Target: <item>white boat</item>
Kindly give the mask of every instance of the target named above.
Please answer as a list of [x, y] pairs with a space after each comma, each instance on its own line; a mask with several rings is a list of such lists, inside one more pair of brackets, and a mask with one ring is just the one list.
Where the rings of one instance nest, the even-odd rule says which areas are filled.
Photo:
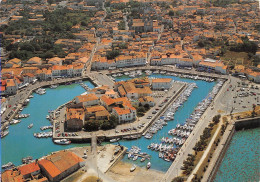
[[15, 166], [14, 165], [12, 162], [8, 162], [8, 163], [1, 166], [3, 170], [4, 169], [7, 169]]
[[54, 140], [54, 143], [62, 145], [67, 145], [71, 143], [71, 141], [67, 139], [58, 139]]
[[8, 135], [9, 134], [9, 130], [4, 130], [6, 131], [2, 131], [1, 134], [1, 138], [2, 138]]
[[28, 127], [28, 129], [32, 128], [33, 127], [33, 123], [31, 123]]
[[40, 95], [42, 95], [46, 93], [46, 90], [42, 88], [40, 88], [35, 91], [35, 92]]
[[53, 89], [57, 88], [59, 86], [57, 85], [51, 85], [50, 88]]
[[134, 165], [130, 168], [130, 172], [132, 172], [136, 169], [136, 165]]
[[133, 159], [133, 161], [136, 161], [138, 159], [138, 155], [135, 155]]
[[21, 122], [21, 120], [18, 120], [14, 119], [9, 123], [12, 124], [16, 124]]
[[144, 162], [146, 158], [145, 157], [141, 158], [140, 162], [141, 161], [142, 162]]
[[146, 167], [148, 170], [151, 166], [151, 162], [148, 162], [146, 166]]
[[129, 159], [133, 156], [132, 155], [131, 153], [128, 153], [128, 157]]
[[113, 138], [115, 139], [111, 139], [110, 142], [112, 143], [116, 142], [120, 140], [120, 138]]

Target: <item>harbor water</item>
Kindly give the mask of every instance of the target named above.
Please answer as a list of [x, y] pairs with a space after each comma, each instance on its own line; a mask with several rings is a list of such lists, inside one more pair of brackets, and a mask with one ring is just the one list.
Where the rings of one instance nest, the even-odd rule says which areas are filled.
[[[33, 94], [34, 96], [27, 107], [25, 107], [22, 113], [27, 114], [31, 114], [30, 117], [23, 119], [19, 124], [10, 126], [9, 131], [11, 133], [2, 139], [2, 165], [8, 162], [12, 162], [16, 165], [20, 165], [22, 157], [31, 156], [35, 159], [48, 154], [54, 151], [85, 145], [83, 144], [73, 144], [65, 146], [55, 145], [50, 138], [38, 139], [33, 136], [33, 133], [42, 131], [40, 129], [41, 126], [50, 125], [49, 121], [45, 118], [48, 113], [48, 110], [52, 110], [79, 95], [85, 91], [79, 84], [71, 84], [73, 85], [60, 86], [56, 89], [46, 89], [46, 94], [42, 95]], [[183, 124], [193, 111], [197, 104], [205, 98], [212, 89], [216, 82], [208, 82], [199, 80], [195, 80], [166, 75], [157, 74], [153, 74], [148, 77], [165, 78], [171, 78], [174, 80], [192, 83], [193, 82], [197, 83], [198, 88], [195, 88], [186, 102], [180, 107], [176, 113], [173, 121], [169, 121], [167, 126], [165, 126], [154, 135], [152, 139], [148, 139], [141, 137], [140, 139], [129, 141], [122, 140], [119, 144], [126, 146], [127, 148], [131, 148], [131, 146], [137, 146], [141, 148], [141, 152], [147, 152], [151, 157], [152, 168], [158, 170], [166, 172], [171, 164], [171, 162], [167, 162], [157, 156], [159, 153], [146, 148], [152, 143], [159, 143], [162, 137], [170, 137], [167, 132], [178, 124], [178, 123]], [[128, 160], [126, 156], [123, 161], [135, 163], [140, 166], [145, 166], [148, 161], [141, 163], [140, 158], [136, 161]], [[126, 76], [116, 77], [116, 81], [132, 79]], [[35, 124], [31, 129], [27, 129], [27, 126], [31, 123]], [[90, 88], [95, 87], [89, 82], [85, 82]]]
[[260, 155], [259, 151], [260, 132], [260, 128], [254, 128], [256, 129], [251, 129], [239, 131], [235, 132], [230, 144], [229, 148], [227, 150], [215, 177], [214, 182], [232, 182], [259, 181], [260, 177], [260, 160], [259, 155]]
[[[51, 152], [68, 148], [79, 146], [81, 146], [77, 144], [67, 145], [56, 145], [53, 143], [51, 138], [42, 138], [38, 139], [33, 136], [34, 133], [42, 132], [39, 128], [43, 126], [50, 125], [50, 121], [45, 118], [49, 110], [54, 110], [59, 106], [71, 100], [76, 96], [81, 94], [86, 91], [78, 84], [73, 84], [69, 85], [62, 85], [54, 89], [46, 88], [46, 94], [43, 95], [33, 94], [34, 98], [31, 98], [29, 104], [23, 109], [22, 114], [31, 114], [28, 118], [21, 119], [21, 122], [15, 125], [9, 125], [9, 134], [5, 137], [1, 139], [1, 156], [2, 164], [12, 162], [16, 165], [20, 165], [23, 157], [31, 156], [35, 159], [51, 153]], [[94, 88], [94, 86], [90, 81], [83, 82], [91, 88]], [[34, 126], [30, 129], [27, 128], [32, 122]], [[47, 132], [52, 130], [48, 130], [44, 130]]]
[[[153, 78], [171, 78], [176, 81], [181, 81], [189, 83], [193, 83], [195, 82], [198, 87], [193, 90], [190, 96], [186, 102], [178, 109], [174, 116], [174, 120], [166, 122], [168, 123], [163, 129], [158, 131], [151, 139], [147, 139], [143, 137], [137, 140], [126, 140], [120, 141], [120, 144], [125, 146], [130, 149], [132, 145], [137, 146], [141, 148], [141, 152], [145, 152], [151, 156], [152, 170], [153, 169], [165, 172], [167, 171], [171, 164], [171, 162], [164, 161], [163, 159], [158, 157], [158, 152], [149, 149], [146, 147], [152, 143], [160, 143], [162, 137], [174, 137], [168, 134], [168, 130], [175, 128], [178, 123], [183, 124], [193, 111], [197, 104], [203, 100], [208, 94], [212, 89], [216, 82], [208, 82], [199, 80], [195, 80], [166, 75], [157, 74], [153, 74], [148, 77]], [[140, 162], [140, 157], [135, 161], [129, 159], [126, 155], [122, 160], [126, 162], [130, 162], [142, 167], [145, 167], [148, 161]], [[132, 78], [125, 76], [115, 78], [116, 82], [117, 81], [127, 80]]]

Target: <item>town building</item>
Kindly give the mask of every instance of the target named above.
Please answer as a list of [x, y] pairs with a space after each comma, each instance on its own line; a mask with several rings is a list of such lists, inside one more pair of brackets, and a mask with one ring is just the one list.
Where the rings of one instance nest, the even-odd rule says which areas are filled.
[[155, 90], [164, 90], [168, 89], [167, 90], [171, 88], [172, 84], [172, 79], [170, 78], [158, 78], [156, 79], [152, 79], [152, 89]]

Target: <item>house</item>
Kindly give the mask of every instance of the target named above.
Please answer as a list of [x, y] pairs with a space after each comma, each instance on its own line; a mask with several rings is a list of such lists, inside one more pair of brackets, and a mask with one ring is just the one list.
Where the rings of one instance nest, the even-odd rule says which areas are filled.
[[21, 59], [16, 58], [9, 60], [6, 64], [5, 62], [5, 67], [10, 68], [11, 67], [15, 67], [16, 64], [18, 68], [20, 65], [21, 67], [21, 62], [23, 61], [19, 60]]
[[113, 114], [117, 117], [120, 124], [122, 123], [134, 121], [136, 118], [136, 109], [133, 107], [115, 107], [113, 108], [112, 109], [112, 114]]
[[22, 174], [24, 179], [30, 178], [30, 176], [34, 176], [40, 173], [40, 168], [37, 162], [32, 162], [34, 163], [27, 164], [22, 166], [17, 169], [20, 170], [21, 174], [21, 176]]
[[105, 94], [106, 95], [112, 98], [115, 98], [116, 96], [116, 92], [112, 89], [110, 89], [106, 91]]
[[110, 113], [106, 110], [102, 110], [104, 111], [97, 111], [95, 114], [96, 121], [97, 120], [109, 120]]
[[115, 62], [116, 60], [116, 67], [120, 68], [123, 67], [128, 67], [141, 66], [145, 66], [146, 64], [146, 55], [144, 54], [137, 54], [134, 56], [129, 56], [121, 55], [117, 57], [116, 56]]
[[150, 96], [144, 96], [146, 97], [139, 98], [139, 103], [143, 106], [145, 106], [147, 104], [151, 107], [153, 107], [155, 105], [154, 98]]
[[18, 86], [15, 80], [16, 79], [7, 79], [6, 82], [6, 91], [5, 89], [6, 94], [11, 95], [12, 94], [16, 94], [17, 90], [18, 90]]
[[104, 95], [103, 94], [100, 98], [100, 102], [102, 106], [103, 105], [108, 111], [112, 111], [112, 108], [115, 104], [115, 100], [114, 99], [109, 97], [110, 96]]
[[34, 82], [32, 81], [36, 79], [36, 78], [34, 74], [30, 73], [27, 73], [22, 75], [23, 77], [24, 83], [29, 83]]
[[55, 58], [52, 58], [48, 60], [48, 64], [57, 65], [62, 65], [63, 60], [62, 59], [58, 57], [53, 57]]
[[252, 80], [257, 83], [260, 83], [260, 72], [256, 72], [254, 71], [252, 72], [251, 72], [247, 74], [248, 78]]
[[78, 64], [73, 64], [73, 76], [82, 76], [82, 72], [84, 68], [84, 64], [80, 63], [76, 63]]
[[21, 171], [15, 170], [7, 170], [3, 172], [1, 176], [1, 181], [4, 182], [23, 182], [24, 180], [23, 175], [19, 172]]
[[27, 64], [31, 64], [42, 65], [42, 59], [38, 57], [34, 57], [30, 58], [27, 62]]
[[115, 84], [115, 88], [118, 92], [121, 97], [126, 97], [130, 99], [137, 99], [144, 96], [151, 96], [152, 92], [150, 88], [148, 86], [140, 85], [140, 84], [129, 81], [124, 82], [123, 80], [122, 82], [118, 82]]
[[170, 78], [158, 78], [156, 79], [152, 79], [152, 89], [155, 90], [161, 90], [170, 89], [172, 85], [172, 79]]
[[39, 165], [42, 171], [42, 173], [48, 177], [49, 181], [53, 182], [57, 182], [66, 177], [77, 170], [83, 166], [84, 166], [84, 160], [76, 155], [75, 153], [68, 151], [60, 151], [58, 152], [46, 157], [46, 158], [39, 160]]
[[83, 103], [83, 106], [86, 106], [84, 107], [89, 106], [98, 105], [99, 101], [99, 98], [94, 94], [92, 93], [90, 94], [77, 96], [75, 99], [76, 103]]
[[107, 109], [103, 106], [102, 106], [96, 105], [98, 106], [94, 106], [85, 108], [86, 110], [85, 115], [86, 113], [86, 118], [91, 118], [89, 117], [95, 116], [96, 111], [97, 112], [104, 111]]
[[206, 60], [200, 62], [199, 64], [199, 68], [198, 69], [202, 71], [212, 72], [213, 71], [223, 74], [228, 74], [228, 70], [227, 66], [225, 66], [219, 59], [219, 61], [207, 58], [208, 59], [204, 59]]
[[67, 107], [66, 110], [65, 119], [66, 117], [65, 124], [65, 130], [68, 131], [81, 131], [84, 125], [85, 119], [85, 115], [83, 107], [77, 108]]

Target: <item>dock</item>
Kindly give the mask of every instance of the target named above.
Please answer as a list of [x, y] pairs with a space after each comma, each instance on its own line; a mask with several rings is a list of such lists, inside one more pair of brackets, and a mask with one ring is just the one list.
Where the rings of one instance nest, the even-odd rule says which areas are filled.
[[80, 86], [86, 90], [87, 91], [91, 89], [85, 84], [83, 83], [80, 83]]

